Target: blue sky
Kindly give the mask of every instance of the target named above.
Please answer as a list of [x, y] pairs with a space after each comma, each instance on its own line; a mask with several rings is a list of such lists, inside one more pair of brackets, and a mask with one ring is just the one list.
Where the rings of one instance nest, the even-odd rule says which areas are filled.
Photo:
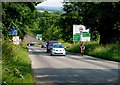
[[52, 7], [63, 7], [62, 2], [64, 1], [62, 0], [49, 0], [45, 1], [37, 5], [37, 7], [41, 6], [45, 7], [43, 6]]

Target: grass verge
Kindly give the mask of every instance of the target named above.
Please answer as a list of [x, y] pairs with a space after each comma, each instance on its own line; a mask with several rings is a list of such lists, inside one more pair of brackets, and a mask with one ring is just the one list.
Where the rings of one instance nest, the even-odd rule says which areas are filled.
[[[120, 62], [120, 51], [119, 53], [120, 49], [120, 44], [113, 44], [103, 45], [99, 45], [99, 43], [97, 42], [85, 42], [85, 48], [86, 46], [85, 53], [85, 54], [100, 58], [101, 58], [114, 61]], [[80, 43], [73, 44], [64, 42], [61, 42], [68, 48], [66, 50], [70, 52], [80, 53], [80, 47], [79, 49]]]
[[119, 49], [120, 51], [120, 45], [118, 44], [113, 44], [103, 45], [95, 44], [89, 43], [91, 44], [86, 44], [86, 49], [85, 53], [89, 55], [93, 55], [93, 56], [105, 59], [109, 60], [116, 61], [120, 62], [120, 54]]
[[29, 85], [35, 85], [33, 76], [31, 68], [31, 62], [29, 57], [28, 54], [26, 47], [23, 44], [19, 45], [14, 45], [10, 42], [3, 41], [2, 48], [2, 83], [6, 84], [10, 84], [14, 83], [19, 84], [29, 83]]

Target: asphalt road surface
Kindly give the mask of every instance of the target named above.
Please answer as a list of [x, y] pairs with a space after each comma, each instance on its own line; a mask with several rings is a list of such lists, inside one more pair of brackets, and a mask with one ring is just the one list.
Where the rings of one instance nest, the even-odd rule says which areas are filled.
[[48, 53], [46, 53], [46, 49], [45, 48], [35, 47], [30, 46], [29, 49], [29, 55], [31, 59], [32, 63], [32, 67], [35, 79], [37, 85], [57, 85], [61, 84], [66, 85], [66, 84], [71, 85], [69, 84], [76, 85], [83, 85], [81, 84], [88, 85], [86, 84], [92, 85], [96, 84], [96, 85], [100, 84], [101, 85], [117, 85], [119, 81], [118, 63], [118, 62], [109, 61], [85, 55], [84, 56], [80, 56], [79, 54], [66, 53], [68, 54], [65, 56], [50, 56], [50, 54]]

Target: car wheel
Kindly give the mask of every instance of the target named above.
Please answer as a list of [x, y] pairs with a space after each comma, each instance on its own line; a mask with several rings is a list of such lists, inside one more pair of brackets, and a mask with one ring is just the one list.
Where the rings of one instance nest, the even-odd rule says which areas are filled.
[[52, 56], [52, 53], [50, 53], [50, 56]]
[[49, 52], [48, 48], [47, 50], [47, 54]]

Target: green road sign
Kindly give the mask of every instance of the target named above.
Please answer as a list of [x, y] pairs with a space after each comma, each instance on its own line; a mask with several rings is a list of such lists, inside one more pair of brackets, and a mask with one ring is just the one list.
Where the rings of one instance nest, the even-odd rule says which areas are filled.
[[42, 38], [42, 34], [37, 34], [37, 38], [40, 39], [38, 38]]
[[36, 39], [41, 40], [42, 40], [42, 34], [37, 34]]
[[82, 37], [90, 37], [90, 33], [87, 32], [83, 32], [82, 35]]
[[80, 40], [80, 34], [74, 34], [73, 37], [73, 41], [75, 42], [79, 42]]

